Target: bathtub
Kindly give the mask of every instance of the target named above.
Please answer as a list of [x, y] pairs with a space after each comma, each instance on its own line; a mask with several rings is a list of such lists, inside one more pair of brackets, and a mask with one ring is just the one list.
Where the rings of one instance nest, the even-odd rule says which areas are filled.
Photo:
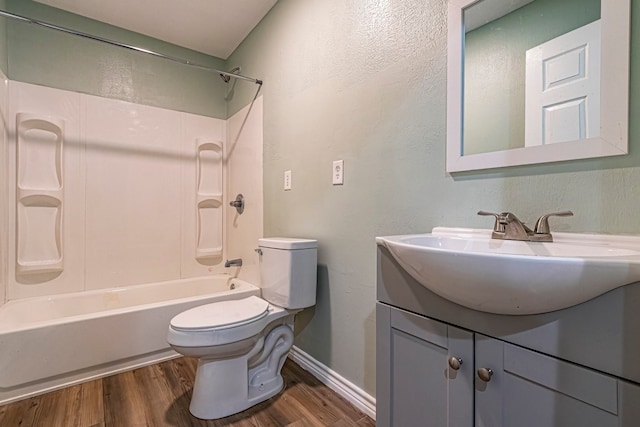
[[252, 295], [260, 295], [260, 289], [250, 283], [224, 275], [188, 279], [43, 297], [29, 298], [11, 301], [0, 307], [0, 405], [60, 388], [180, 356], [167, 345], [167, 329], [171, 318], [184, 310], [207, 303], [242, 298]]

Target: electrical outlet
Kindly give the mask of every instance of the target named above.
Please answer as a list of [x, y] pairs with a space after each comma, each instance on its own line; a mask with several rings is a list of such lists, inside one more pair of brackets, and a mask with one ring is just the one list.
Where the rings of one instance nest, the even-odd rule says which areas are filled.
[[332, 177], [332, 181], [333, 185], [343, 185], [344, 179], [344, 161], [342, 160], [333, 161]]
[[291, 170], [289, 170], [284, 172], [284, 190], [291, 190], [292, 186], [292, 177]]

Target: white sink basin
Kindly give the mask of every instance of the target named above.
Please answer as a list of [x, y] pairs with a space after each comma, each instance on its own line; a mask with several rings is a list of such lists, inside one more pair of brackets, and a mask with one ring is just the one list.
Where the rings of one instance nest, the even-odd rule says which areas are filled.
[[386, 247], [397, 262], [423, 286], [442, 297], [469, 308], [492, 313], [518, 315], [544, 313], [569, 307], [589, 300], [618, 287], [640, 281], [640, 236], [620, 236], [591, 234], [553, 233], [554, 243], [530, 242], [491, 239], [491, 230], [436, 227], [430, 234], [376, 237], [377, 244]]

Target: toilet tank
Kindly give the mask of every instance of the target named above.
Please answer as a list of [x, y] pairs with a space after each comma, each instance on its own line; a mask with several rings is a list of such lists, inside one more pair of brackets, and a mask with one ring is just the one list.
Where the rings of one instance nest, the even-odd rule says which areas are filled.
[[305, 308], [315, 305], [316, 299], [317, 269], [317, 241], [309, 239], [285, 238], [259, 238], [261, 285], [263, 298], [271, 303], [284, 308], [293, 309]]

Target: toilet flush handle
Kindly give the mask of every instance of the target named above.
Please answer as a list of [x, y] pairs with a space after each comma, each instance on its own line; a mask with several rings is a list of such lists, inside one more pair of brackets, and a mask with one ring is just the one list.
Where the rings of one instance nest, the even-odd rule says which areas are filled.
[[262, 250], [260, 248], [256, 248], [254, 251], [258, 254], [261, 255], [263, 254]]

